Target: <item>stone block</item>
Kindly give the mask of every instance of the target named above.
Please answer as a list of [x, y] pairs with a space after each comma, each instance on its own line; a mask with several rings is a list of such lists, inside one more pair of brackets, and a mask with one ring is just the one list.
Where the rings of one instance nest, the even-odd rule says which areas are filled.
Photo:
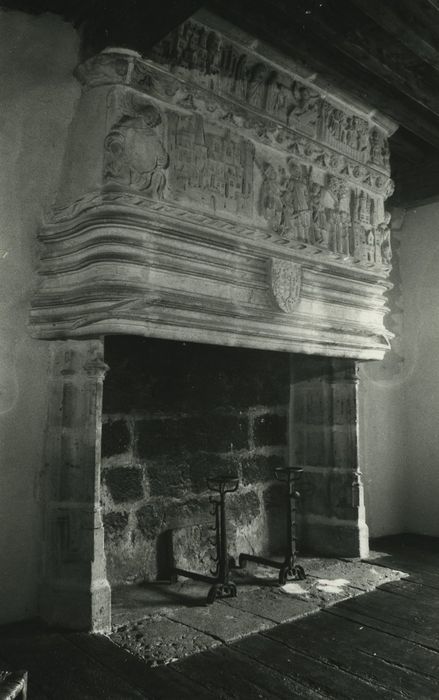
[[233, 450], [239, 450], [248, 448], [248, 420], [247, 416], [242, 414], [234, 415], [212, 412], [198, 416], [185, 419], [184, 427], [187, 447], [191, 450], [202, 450], [210, 452], [223, 453], [227, 453]]
[[190, 481], [193, 491], [197, 493], [208, 490], [208, 479], [217, 476], [229, 475], [237, 477], [237, 468], [235, 463], [227, 457], [206, 452], [199, 452], [192, 455], [189, 459], [190, 465], [189, 469], [190, 477]]
[[142, 499], [144, 495], [142, 483], [142, 470], [138, 467], [116, 467], [103, 470], [103, 478], [115, 503], [134, 502]]
[[173, 529], [191, 526], [195, 523], [202, 523], [213, 524], [212, 507], [209, 500], [209, 496], [208, 495], [198, 498], [191, 498], [185, 501], [169, 501], [164, 504], [164, 518], [167, 529]]
[[118, 539], [123, 535], [128, 524], [129, 515], [128, 512], [122, 512], [112, 511], [114, 512], [105, 513], [103, 516], [104, 529], [106, 538]]
[[227, 518], [233, 529], [251, 523], [254, 519], [260, 515], [261, 509], [261, 504], [258, 494], [254, 491], [250, 491], [248, 492], [231, 494], [227, 500], [226, 505]]
[[136, 425], [138, 455], [143, 458], [150, 459], [170, 453], [187, 454], [198, 450], [221, 453], [230, 451], [232, 445], [235, 450], [246, 448], [248, 444], [248, 420], [246, 416], [217, 413], [212, 412], [199, 415], [170, 419], [155, 419], [138, 421]]
[[101, 451], [102, 457], [110, 457], [110, 456], [122, 454], [128, 450], [130, 446], [130, 432], [127, 423], [123, 420], [105, 422], [102, 426], [102, 436]]
[[167, 459], [147, 464], [146, 473], [149, 484], [149, 491], [151, 496], [178, 497], [186, 495], [188, 491], [190, 477], [189, 472], [189, 466], [188, 462], [181, 459], [176, 459], [170, 454]]
[[[239, 609], [230, 607], [224, 602], [220, 601], [214, 605], [211, 605], [198, 609], [197, 613], [196, 624], [197, 628], [206, 634], [211, 635], [215, 638], [227, 643], [235, 641], [243, 637], [271, 627], [273, 622]], [[183, 608], [178, 610], [173, 610], [168, 613], [169, 617], [177, 622], [191, 626], [193, 622], [193, 611], [189, 608]]]
[[114, 643], [143, 659], [147, 666], [153, 667], [162, 664], [166, 664], [189, 655], [217, 646], [220, 642], [216, 636], [207, 635], [185, 623], [181, 623], [171, 620], [166, 616], [157, 615], [141, 621], [133, 625], [124, 625], [111, 634], [111, 638]]
[[285, 456], [281, 455], [272, 455], [268, 456], [262, 455], [251, 455], [240, 460], [241, 471], [242, 475], [242, 481], [244, 485], [252, 484], [271, 481], [275, 480], [275, 468], [285, 467], [286, 461]]
[[357, 460], [357, 450], [356, 425], [348, 425], [346, 426], [335, 426], [333, 430], [333, 460], [334, 466], [341, 468], [355, 468]]
[[354, 476], [352, 472], [338, 472], [328, 471], [328, 473], [320, 472], [304, 472], [303, 479], [304, 486], [302, 493], [300, 509], [304, 513], [330, 517], [336, 517], [340, 519], [355, 519], [356, 515], [356, 509], [352, 504], [352, 484]]
[[184, 434], [182, 421], [175, 419], [156, 419], [137, 421], [135, 425], [136, 441], [136, 448], [138, 456], [145, 459], [153, 459], [166, 454], [183, 451], [184, 447]]
[[211, 556], [214, 556], [215, 551], [212, 544], [214, 534], [208, 524], [195, 524], [195, 525], [173, 529], [170, 533], [170, 539], [173, 565], [179, 568], [200, 573], [207, 575], [211, 575], [211, 569], [215, 568]]
[[163, 527], [164, 519], [164, 511], [163, 504], [149, 503], [144, 505], [136, 511], [136, 518], [138, 527], [143, 536], [147, 539], [154, 539]]
[[266, 414], [258, 416], [254, 419], [253, 426], [254, 441], [256, 446], [264, 446], [287, 445], [287, 417], [284, 415], [278, 415], [270, 413], [266, 413]]

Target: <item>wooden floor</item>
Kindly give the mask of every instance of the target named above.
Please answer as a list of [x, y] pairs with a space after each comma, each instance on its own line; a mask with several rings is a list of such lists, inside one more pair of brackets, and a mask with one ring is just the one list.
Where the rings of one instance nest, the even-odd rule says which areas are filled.
[[134, 657], [121, 650], [104, 637], [76, 634], [46, 633], [29, 625], [0, 630], [0, 667], [23, 668], [29, 670], [29, 700], [68, 700], [144, 698], [173, 700], [198, 699], [334, 698], [350, 700], [404, 698], [432, 700], [439, 697], [439, 539], [406, 536], [375, 541], [372, 546], [385, 554], [376, 558], [376, 565], [402, 569], [410, 574], [407, 579], [386, 585], [374, 592], [342, 602], [327, 610], [246, 638], [234, 644], [199, 654], [169, 666], [149, 669]]

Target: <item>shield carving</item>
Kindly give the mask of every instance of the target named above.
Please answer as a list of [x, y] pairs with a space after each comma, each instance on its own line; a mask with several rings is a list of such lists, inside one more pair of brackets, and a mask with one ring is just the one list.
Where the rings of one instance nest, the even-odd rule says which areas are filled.
[[291, 261], [272, 258], [270, 264], [270, 278], [272, 291], [277, 304], [281, 310], [287, 313], [292, 313], [296, 306], [300, 298], [302, 278], [302, 270], [300, 265]]

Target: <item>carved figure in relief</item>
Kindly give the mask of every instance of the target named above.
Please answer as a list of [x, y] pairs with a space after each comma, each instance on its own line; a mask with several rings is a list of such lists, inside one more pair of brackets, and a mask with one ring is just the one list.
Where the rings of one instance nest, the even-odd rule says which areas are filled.
[[380, 238], [380, 242], [381, 256], [383, 264], [388, 265], [391, 263], [392, 256], [391, 245], [391, 233], [390, 224], [391, 216], [390, 212], [386, 211], [384, 221], [379, 225], [378, 229]]
[[290, 92], [285, 84], [279, 81], [277, 73], [273, 73], [268, 82], [266, 106], [267, 111], [283, 121], [287, 120]]
[[314, 131], [317, 125], [318, 113], [319, 95], [311, 90], [305, 85], [298, 82], [294, 81], [291, 87], [292, 102], [289, 108], [287, 121], [290, 126], [296, 125], [303, 129], [310, 129]]
[[145, 104], [137, 107], [137, 116], [124, 115], [112, 128], [104, 141], [105, 153], [104, 176], [105, 182], [130, 187], [161, 199], [166, 183], [165, 171], [169, 163], [168, 155], [154, 129], [161, 123], [161, 117], [159, 112], [153, 105]]
[[249, 104], [261, 109], [265, 107], [266, 85], [267, 72], [265, 66], [260, 63], [256, 63], [251, 69], [248, 77], [246, 97]]
[[310, 196], [312, 216], [312, 243], [326, 247], [328, 247], [329, 243], [328, 227], [327, 223], [325, 207], [323, 201], [323, 187], [316, 182], [312, 182], [310, 189]]
[[283, 206], [280, 196], [278, 176], [274, 167], [270, 163], [265, 163], [263, 171], [263, 182], [261, 187], [259, 203], [259, 212], [265, 219], [271, 223], [273, 230], [278, 231], [281, 223]]
[[288, 234], [293, 238], [301, 241], [308, 242], [311, 222], [311, 213], [308, 200], [309, 196], [308, 189], [308, 185], [304, 178], [301, 166], [290, 159], [287, 163], [288, 173], [283, 172], [281, 182], [283, 186], [281, 198], [283, 205], [282, 226], [284, 233]]

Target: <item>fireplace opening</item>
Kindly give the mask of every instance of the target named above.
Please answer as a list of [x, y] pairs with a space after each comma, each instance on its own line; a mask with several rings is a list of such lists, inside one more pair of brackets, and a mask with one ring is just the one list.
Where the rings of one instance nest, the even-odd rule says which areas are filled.
[[102, 432], [102, 500], [108, 580], [112, 586], [163, 579], [168, 574], [170, 545], [178, 567], [207, 573], [211, 567], [212, 516], [207, 477], [226, 473], [239, 479], [238, 489], [227, 497], [227, 525], [229, 552], [236, 561], [242, 552], [270, 557], [279, 555], [285, 548], [285, 487], [274, 480], [275, 469], [293, 464], [304, 467], [298, 531], [300, 551], [341, 556], [359, 556], [368, 544], [357, 455], [357, 412], [355, 362], [350, 360], [126, 336], [108, 336], [105, 341], [105, 360], [110, 368], [104, 383]]

